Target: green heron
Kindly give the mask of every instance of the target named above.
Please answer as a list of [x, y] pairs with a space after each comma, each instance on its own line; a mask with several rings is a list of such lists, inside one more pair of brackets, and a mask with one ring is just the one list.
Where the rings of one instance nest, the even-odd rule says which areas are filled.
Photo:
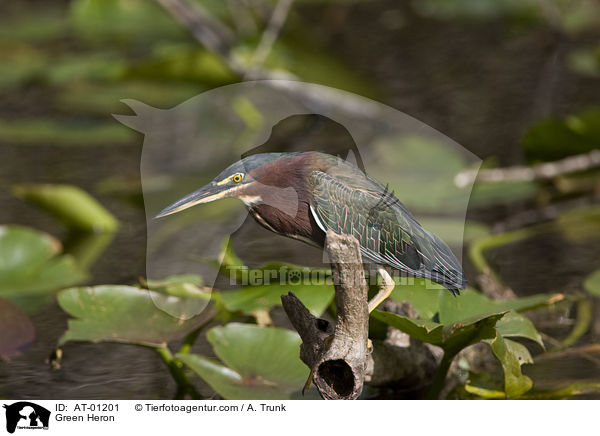
[[241, 199], [247, 206], [251, 215], [264, 227], [276, 233], [304, 241], [319, 247], [324, 247], [326, 230], [352, 235], [358, 240], [363, 260], [376, 264], [386, 286], [368, 303], [370, 312], [391, 294], [394, 282], [384, 267], [391, 267], [413, 276], [427, 278], [445, 287], [455, 295], [467, 284], [459, 263], [449, 248], [441, 239], [424, 229], [400, 201], [384, 185], [362, 172], [359, 168], [333, 155], [316, 152], [298, 152], [293, 153], [262, 153], [248, 156], [226, 168], [212, 182], [163, 209], [156, 218], [176, 213], [195, 205], [229, 197]]

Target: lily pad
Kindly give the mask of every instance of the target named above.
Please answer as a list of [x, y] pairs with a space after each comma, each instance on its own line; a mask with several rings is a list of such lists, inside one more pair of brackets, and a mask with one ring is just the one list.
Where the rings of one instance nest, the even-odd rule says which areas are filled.
[[35, 329], [29, 317], [16, 306], [6, 299], [0, 298], [0, 358], [5, 359], [9, 359], [20, 354], [31, 345], [35, 337]]
[[0, 296], [6, 298], [28, 313], [33, 312], [43, 305], [53, 291], [81, 282], [86, 276], [76, 265], [71, 256], [59, 255], [62, 247], [58, 240], [47, 234], [23, 226], [0, 226]]
[[108, 232], [116, 230], [118, 226], [118, 220], [96, 200], [83, 190], [75, 186], [69, 185], [35, 184], [19, 185], [14, 188], [15, 195], [22, 199], [32, 202], [55, 216], [69, 228], [87, 231]]
[[[59, 340], [59, 346], [69, 341], [116, 342], [159, 347], [164, 346], [170, 341], [179, 339], [204, 322], [203, 317], [197, 316], [188, 320], [182, 320], [167, 313], [155, 305], [154, 299], [163, 296], [157, 292], [130, 286], [114, 285], [104, 285], [92, 287], [80, 287], [63, 290], [58, 295], [58, 304], [75, 319], [69, 319], [68, 329]], [[169, 303], [175, 305], [183, 304], [181, 297], [169, 296]]]
[[231, 323], [223, 327], [216, 327], [208, 331], [207, 337], [221, 362], [194, 354], [178, 354], [177, 357], [187, 365], [225, 399], [289, 399], [296, 394], [305, 383], [309, 371], [299, 358], [301, 340], [297, 333], [290, 330], [270, 327], [263, 327], [246, 324]]

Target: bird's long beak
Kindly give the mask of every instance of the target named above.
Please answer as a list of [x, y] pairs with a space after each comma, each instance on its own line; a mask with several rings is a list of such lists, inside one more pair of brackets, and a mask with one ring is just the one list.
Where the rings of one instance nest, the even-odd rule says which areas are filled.
[[212, 182], [198, 190], [191, 193], [168, 206], [158, 213], [154, 218], [159, 218], [179, 212], [201, 203], [206, 203], [225, 197], [227, 193], [228, 189], [224, 189], [224, 187], [220, 186], [213, 182]]

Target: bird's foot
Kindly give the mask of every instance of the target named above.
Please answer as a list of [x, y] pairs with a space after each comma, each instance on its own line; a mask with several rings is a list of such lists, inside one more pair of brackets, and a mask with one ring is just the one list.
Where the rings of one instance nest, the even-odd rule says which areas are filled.
[[383, 267], [378, 267], [378, 274], [383, 278], [383, 283], [378, 292], [368, 303], [368, 309], [370, 313], [386, 299], [388, 298], [394, 289], [395, 283], [392, 278], [389, 274]]

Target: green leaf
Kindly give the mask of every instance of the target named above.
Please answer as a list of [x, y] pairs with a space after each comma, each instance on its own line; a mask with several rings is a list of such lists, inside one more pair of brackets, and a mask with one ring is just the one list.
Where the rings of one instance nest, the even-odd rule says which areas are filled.
[[220, 262], [213, 262], [215, 267], [220, 267], [221, 272], [228, 275], [235, 271], [238, 282], [244, 286], [239, 289], [219, 293], [219, 299], [230, 313], [240, 311], [246, 314], [251, 314], [260, 310], [268, 310], [276, 306], [281, 306], [281, 296], [291, 291], [300, 299], [313, 315], [320, 316], [334, 298], [334, 291], [329, 270], [278, 262], [272, 262], [258, 268], [248, 269], [243, 262], [235, 253], [227, 237], [223, 244], [219, 256]]
[[544, 347], [543, 340], [533, 324], [529, 319], [522, 315], [521, 315], [514, 311], [510, 311], [497, 323], [496, 328], [503, 337], [520, 337], [529, 339], [536, 342], [541, 346]]
[[86, 231], [107, 232], [116, 231], [119, 221], [96, 200], [83, 190], [75, 186], [69, 185], [35, 184], [15, 186], [14, 191], [16, 196], [39, 206], [57, 218], [69, 228]]
[[474, 344], [483, 340], [495, 337], [495, 331], [494, 327], [505, 314], [505, 312], [492, 314], [475, 316], [467, 319], [443, 326], [443, 343], [441, 346], [445, 352], [451, 355], [455, 354], [470, 345]]
[[592, 274], [585, 279], [584, 284], [584, 288], [591, 294], [600, 297], [600, 270], [597, 270]]
[[[59, 340], [59, 346], [69, 341], [116, 342], [159, 347], [170, 341], [180, 338], [201, 324], [203, 320], [201, 316], [186, 320], [169, 315], [154, 303], [165, 295], [156, 292], [135, 287], [118, 285], [101, 285], [103, 286], [70, 288], [62, 291], [58, 294], [58, 304], [75, 319], [69, 319], [68, 329]], [[177, 307], [187, 301], [171, 295], [168, 299], [170, 305]]]
[[320, 285], [303, 284], [297, 285], [280, 284], [276, 284], [257, 286], [246, 286], [238, 290], [226, 291], [221, 293], [222, 300], [226, 309], [230, 311], [241, 311], [247, 314], [263, 309], [269, 309], [276, 306], [281, 306], [281, 295], [285, 295], [289, 292], [293, 292], [303, 303], [313, 315], [320, 316], [328, 306], [334, 297], [334, 291], [333, 286], [328, 284]]
[[505, 386], [505, 392], [508, 397], [517, 397], [525, 393], [531, 389], [533, 384], [532, 380], [521, 373], [521, 365], [527, 363], [533, 363], [530, 353], [525, 346], [516, 342], [503, 338], [501, 334], [497, 332], [496, 336], [493, 340], [489, 342], [494, 354], [501, 363], [504, 372]]
[[208, 331], [207, 336], [221, 362], [198, 355], [190, 354], [181, 354], [176, 356], [187, 365], [225, 399], [290, 399], [303, 385], [307, 378], [309, 371], [299, 358], [301, 340], [295, 332], [283, 329], [245, 324], [231, 323], [223, 327], [216, 327]]
[[431, 319], [439, 313], [439, 323], [446, 324], [484, 314], [489, 314], [513, 310], [518, 312], [532, 309], [557, 302], [563, 298], [563, 294], [541, 294], [504, 301], [493, 300], [470, 288], [461, 291], [461, 295], [457, 297], [453, 296], [442, 286], [425, 279], [417, 278], [395, 278], [396, 285], [390, 297], [397, 301], [404, 301], [410, 303], [417, 312], [420, 319]]
[[472, 344], [484, 339], [493, 338], [496, 330], [492, 329], [505, 313], [499, 313], [476, 317], [453, 323], [444, 325], [431, 321], [415, 319], [391, 313], [376, 310], [370, 315], [374, 318], [400, 330], [419, 340], [441, 347], [446, 352], [451, 355]]
[[537, 123], [524, 135], [523, 144], [526, 158], [530, 161], [548, 161], [557, 160], [569, 156], [583, 153], [600, 148], [600, 107], [595, 106], [562, 119], [550, 118]]
[[371, 314], [372, 317], [382, 322], [408, 334], [412, 337], [431, 344], [441, 346], [443, 342], [443, 327], [441, 324], [428, 320], [416, 319], [384, 311], [375, 310]]
[[448, 293], [449, 291], [437, 284], [426, 279], [418, 278], [394, 278], [396, 284], [390, 297], [394, 300], [400, 302], [404, 301], [410, 303], [422, 319], [432, 319], [439, 311], [439, 299], [443, 293]]
[[504, 312], [512, 310], [519, 312], [532, 309], [559, 301], [563, 298], [562, 294], [541, 294], [509, 300], [493, 300], [477, 292], [471, 288], [461, 291], [460, 297], [454, 297], [448, 292], [442, 293], [439, 303], [439, 319], [441, 323], [446, 324], [482, 314]]
[[9, 225], [11, 226], [0, 226], [0, 296], [8, 299], [24, 310], [29, 313], [33, 312], [44, 304], [51, 292], [81, 282], [87, 276], [76, 265], [72, 257], [63, 255], [59, 256], [61, 245], [59, 241], [47, 234], [25, 227]]

